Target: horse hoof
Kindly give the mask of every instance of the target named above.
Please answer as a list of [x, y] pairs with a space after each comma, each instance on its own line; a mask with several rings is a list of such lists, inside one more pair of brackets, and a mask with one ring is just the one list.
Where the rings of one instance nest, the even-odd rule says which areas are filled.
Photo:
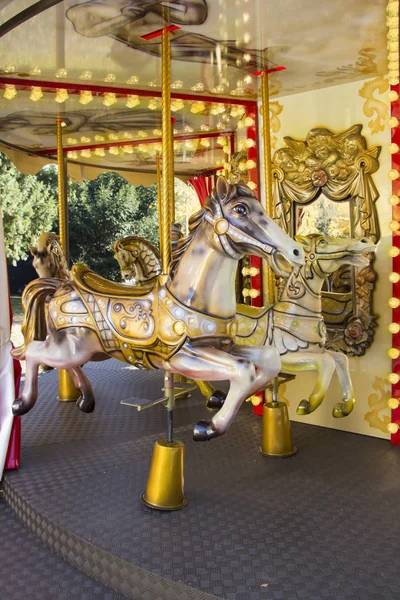
[[302, 400], [299, 404], [296, 411], [298, 415], [305, 415], [310, 414], [310, 404], [308, 400]]
[[201, 420], [196, 425], [194, 429], [193, 437], [194, 441], [208, 441], [218, 435], [216, 430], [213, 428], [212, 423], [207, 421]]
[[352, 400], [344, 402], [340, 402], [335, 405], [333, 409], [332, 414], [334, 418], [342, 418], [348, 416], [352, 411], [355, 403], [355, 399], [352, 399]]
[[95, 402], [94, 398], [85, 398], [81, 396], [77, 401], [76, 403], [79, 409], [83, 412], [88, 414], [89, 413], [93, 412], [95, 408]]
[[14, 416], [21, 416], [27, 413], [32, 407], [26, 405], [22, 399], [18, 398], [13, 402], [12, 407], [12, 411]]
[[224, 403], [226, 398], [226, 394], [224, 392], [217, 390], [215, 390], [208, 400], [206, 404], [207, 409], [211, 411], [217, 411], [221, 409]]

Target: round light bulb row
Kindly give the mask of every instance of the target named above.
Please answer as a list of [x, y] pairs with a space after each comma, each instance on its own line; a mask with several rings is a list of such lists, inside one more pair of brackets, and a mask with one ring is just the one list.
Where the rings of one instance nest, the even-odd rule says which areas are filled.
[[[386, 9], [387, 40], [388, 60], [388, 79], [391, 86], [399, 84], [399, 0], [389, 0]], [[400, 299], [394, 295], [388, 300], [389, 307], [393, 310], [400, 308]], [[392, 385], [397, 385], [400, 381], [400, 375], [395, 372], [391, 372], [387, 378], [388, 382]], [[397, 360], [400, 356], [400, 350], [392, 346], [388, 351], [388, 355], [391, 360]], [[400, 428], [400, 423], [395, 421], [388, 424], [387, 429], [390, 434], [396, 434]], [[390, 229], [395, 236], [400, 229], [400, 224], [398, 220], [394, 218], [389, 224]], [[388, 406], [391, 410], [395, 410], [399, 408], [400, 402], [398, 398], [391, 397], [388, 401]], [[389, 274], [389, 280], [394, 286], [400, 282], [400, 273], [394, 271]], [[400, 331], [400, 325], [396, 322], [391, 322], [388, 327], [389, 331], [392, 335], [397, 335]], [[393, 167], [388, 174], [391, 181], [394, 182], [400, 178], [400, 172]], [[388, 124], [393, 130], [399, 126], [399, 121], [397, 117], [391, 116], [388, 120]], [[400, 254], [400, 249], [394, 245], [389, 250], [388, 254], [392, 258], [397, 258]], [[389, 146], [389, 152], [393, 155], [399, 153], [399, 144], [392, 142]], [[399, 98], [397, 91], [391, 90], [388, 95], [390, 102], [397, 102]], [[395, 208], [399, 203], [399, 197], [394, 194], [389, 199], [389, 203]]]

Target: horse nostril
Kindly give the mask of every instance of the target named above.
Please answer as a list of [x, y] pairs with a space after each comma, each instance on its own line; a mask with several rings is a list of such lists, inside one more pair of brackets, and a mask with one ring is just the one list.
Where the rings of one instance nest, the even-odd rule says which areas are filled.
[[300, 251], [298, 249], [294, 249], [293, 252], [294, 255], [298, 257], [300, 255]]
[[362, 238], [361, 241], [361, 243], [368, 243], [368, 239], [366, 238]]

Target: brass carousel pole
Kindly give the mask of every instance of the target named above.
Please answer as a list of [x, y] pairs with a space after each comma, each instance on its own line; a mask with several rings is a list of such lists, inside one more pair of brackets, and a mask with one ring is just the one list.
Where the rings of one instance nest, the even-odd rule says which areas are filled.
[[[260, 450], [263, 455], [273, 457], [287, 457], [297, 453], [297, 448], [293, 446], [287, 405], [283, 402], [279, 402], [278, 397], [279, 380], [275, 378], [272, 384], [272, 401], [263, 404], [262, 427], [262, 440]], [[272, 219], [274, 215], [274, 211], [272, 187], [272, 172], [269, 103], [269, 91], [268, 70], [263, 70], [261, 74], [261, 93], [262, 99], [263, 121], [264, 165], [266, 202], [266, 211]], [[269, 268], [267, 282], [267, 301], [270, 305], [275, 302], [275, 275]]]
[[[65, 161], [62, 140], [62, 127], [63, 121], [59, 114], [56, 123], [57, 147], [58, 181], [58, 204], [59, 226], [59, 231], [61, 246], [67, 262], [69, 261], [68, 232], [68, 210], [67, 187]], [[62, 402], [76, 401], [80, 395], [79, 390], [75, 387], [72, 379], [66, 370], [59, 369], [59, 385], [58, 400]]]
[[[168, 420], [167, 439], [158, 440], [155, 444], [146, 488], [141, 500], [149, 507], [159, 510], [177, 510], [183, 508], [187, 505], [187, 501], [184, 497], [183, 484], [184, 460], [184, 444], [173, 439], [173, 412], [175, 404], [174, 387], [174, 374], [165, 370], [164, 377], [164, 390], [167, 402]], [[174, 164], [171, 110], [170, 32], [168, 26], [162, 30], [162, 181], [159, 205], [160, 219], [160, 247], [162, 263], [162, 274], [159, 279], [160, 283], [165, 284], [168, 278], [168, 271], [171, 258], [171, 225], [173, 214], [172, 204], [174, 196]]]

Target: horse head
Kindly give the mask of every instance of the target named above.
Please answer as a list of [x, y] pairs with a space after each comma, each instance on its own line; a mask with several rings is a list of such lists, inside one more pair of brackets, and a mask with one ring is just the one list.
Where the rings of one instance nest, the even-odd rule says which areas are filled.
[[224, 177], [219, 177], [215, 188], [210, 195], [204, 202], [205, 218], [214, 228], [215, 240], [230, 257], [237, 260], [246, 254], [253, 254], [267, 259], [272, 269], [280, 275], [279, 261], [282, 256], [291, 266], [298, 266], [304, 264], [304, 251], [302, 246], [286, 234], [268, 215], [249, 187], [242, 180], [235, 184], [229, 184]]
[[125, 281], [136, 280], [138, 275], [136, 267], [137, 258], [139, 255], [139, 250], [125, 247], [129, 238], [121, 238], [114, 243], [111, 248], [114, 252], [114, 258], [118, 261], [122, 277]]
[[307, 236], [298, 235], [295, 239], [300, 243], [304, 250], [305, 256], [305, 265], [304, 270], [306, 279], [312, 279], [315, 272], [320, 278], [324, 279], [344, 265], [351, 265], [357, 267], [367, 267], [370, 263], [370, 254], [375, 252], [377, 247], [370, 239], [366, 237], [350, 239], [348, 238], [337, 238], [316, 234], [312, 234]]
[[29, 249], [33, 257], [32, 264], [40, 278], [56, 277], [60, 268], [63, 256], [63, 255], [59, 241], [59, 236], [52, 232], [47, 232], [39, 235], [36, 247], [30, 246]]

